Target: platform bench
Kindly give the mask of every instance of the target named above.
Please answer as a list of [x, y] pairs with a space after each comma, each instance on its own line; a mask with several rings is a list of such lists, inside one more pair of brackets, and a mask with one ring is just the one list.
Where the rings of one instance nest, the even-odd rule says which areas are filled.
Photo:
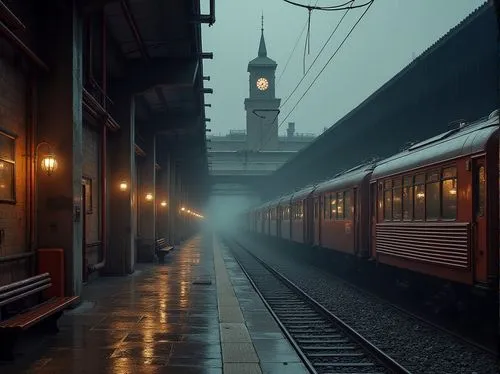
[[163, 263], [165, 255], [169, 253], [173, 248], [173, 246], [169, 246], [165, 238], [160, 238], [155, 240], [155, 247], [158, 258], [160, 263]]
[[[57, 320], [62, 314], [64, 309], [68, 308], [72, 303], [78, 300], [78, 296], [71, 297], [55, 297], [48, 300], [44, 301], [25, 311], [0, 322], [0, 360], [14, 360], [13, 350], [20, 333], [36, 325], [42, 327], [45, 331], [54, 333], [58, 331]], [[47, 289], [52, 286], [50, 274], [45, 273], [0, 287], [0, 309], [30, 296], [38, 294], [41, 300], [43, 290]]]

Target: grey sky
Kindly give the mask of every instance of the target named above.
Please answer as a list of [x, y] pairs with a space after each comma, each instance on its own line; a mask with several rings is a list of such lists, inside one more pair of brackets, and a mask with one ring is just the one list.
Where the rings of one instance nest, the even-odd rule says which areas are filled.
[[[373, 5], [314, 85], [285, 122], [296, 122], [297, 132], [312, 132], [318, 134], [341, 118], [409, 63], [413, 54], [418, 55], [485, 1], [481, 0], [375, 0]], [[280, 76], [295, 43], [307, 19], [307, 11], [290, 5], [281, 0], [216, 0], [216, 23], [211, 27], [203, 26], [204, 51], [214, 52], [214, 60], [204, 60], [205, 75], [210, 75], [212, 80], [205, 85], [214, 89], [214, 95], [206, 95], [206, 101], [212, 104], [212, 108], [207, 108], [207, 117], [211, 118], [212, 134], [226, 133], [231, 129], [245, 129], [244, 98], [248, 96], [248, 74], [246, 70], [248, 62], [257, 55], [260, 32], [260, 15], [264, 10], [264, 25], [268, 56], [277, 61], [278, 67], [276, 75]], [[364, 10], [360, 8], [349, 12], [321, 56], [287, 104], [281, 108], [280, 124]], [[306, 61], [306, 69], [314, 59], [342, 15], [344, 11], [334, 12], [313, 12], [311, 26], [311, 49]], [[286, 70], [276, 88], [277, 96], [284, 100], [302, 77], [302, 57], [304, 50], [304, 33]], [[341, 0], [319, 0], [318, 5], [340, 4]], [[279, 130], [280, 134], [287, 130], [284, 122]], [[357, 0], [356, 5], [367, 1]], [[299, 0], [305, 4], [308, 0]], [[317, 0], [310, 0], [313, 5]]]

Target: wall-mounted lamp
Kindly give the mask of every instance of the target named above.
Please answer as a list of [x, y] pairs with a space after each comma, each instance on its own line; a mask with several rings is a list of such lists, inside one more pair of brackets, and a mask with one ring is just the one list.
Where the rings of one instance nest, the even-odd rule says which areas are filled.
[[163, 200], [165, 201], [161, 201], [160, 205], [163, 207], [166, 207], [167, 205], [167, 201]]
[[181, 207], [181, 211], [185, 211], [186, 210], [185, 207]]
[[119, 187], [121, 192], [122, 191], [127, 191], [128, 187], [128, 186], [127, 182], [123, 181], [121, 181]]
[[149, 192], [147, 193], [146, 193], [145, 197], [146, 201], [152, 201], [153, 199], [153, 194]]
[[53, 174], [57, 169], [58, 165], [57, 160], [55, 155], [52, 151], [52, 147], [49, 143], [45, 142], [40, 142], [37, 146], [35, 150], [35, 163], [38, 163], [39, 159], [39, 148], [43, 145], [47, 146], [48, 151], [40, 160], [40, 166], [42, 170], [49, 176]]

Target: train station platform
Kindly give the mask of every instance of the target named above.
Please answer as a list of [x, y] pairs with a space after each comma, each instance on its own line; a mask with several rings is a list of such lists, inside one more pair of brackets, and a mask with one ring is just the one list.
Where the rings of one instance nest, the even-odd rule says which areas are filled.
[[136, 272], [127, 277], [101, 277], [85, 287], [81, 305], [61, 316], [59, 333], [50, 336], [33, 333], [18, 344], [15, 363], [0, 363], [0, 373], [171, 373], [247, 374], [260, 373], [307, 373], [306, 369], [227, 248], [213, 234], [205, 233], [190, 239], [169, 254], [164, 264], [139, 265]]

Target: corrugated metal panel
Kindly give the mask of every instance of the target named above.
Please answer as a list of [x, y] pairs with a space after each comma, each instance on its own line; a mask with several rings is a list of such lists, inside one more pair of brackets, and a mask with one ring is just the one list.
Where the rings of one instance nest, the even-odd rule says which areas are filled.
[[462, 269], [466, 269], [470, 267], [470, 225], [467, 223], [442, 224], [416, 223], [383, 223], [376, 225], [376, 252], [379, 253], [411, 260], [422, 262], [448, 266]]

